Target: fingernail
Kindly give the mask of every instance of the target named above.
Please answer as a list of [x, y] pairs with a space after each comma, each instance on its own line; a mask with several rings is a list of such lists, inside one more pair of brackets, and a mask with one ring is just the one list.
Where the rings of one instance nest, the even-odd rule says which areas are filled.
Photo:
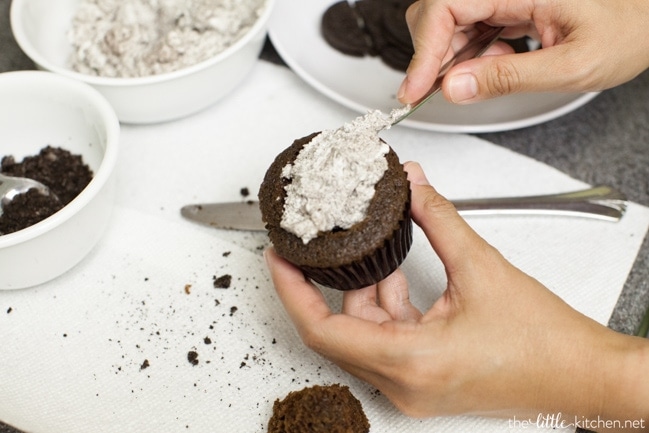
[[430, 185], [420, 164], [416, 162], [407, 162], [404, 166], [407, 171], [408, 175], [408, 180], [412, 183], [416, 185]]
[[459, 103], [473, 99], [477, 95], [478, 89], [478, 85], [476, 77], [472, 74], [468, 73], [456, 75], [449, 77], [449, 95], [452, 102]]

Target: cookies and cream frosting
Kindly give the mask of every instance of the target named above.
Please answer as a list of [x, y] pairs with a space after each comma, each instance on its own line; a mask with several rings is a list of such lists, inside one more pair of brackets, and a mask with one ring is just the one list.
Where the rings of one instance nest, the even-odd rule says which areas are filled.
[[197, 64], [219, 54], [239, 40], [252, 28], [268, 3], [263, 0], [80, 0], [67, 35], [73, 49], [70, 64], [75, 71], [90, 75], [127, 78], [140, 77], [172, 72]]
[[378, 110], [373, 110], [335, 130], [324, 130], [304, 146], [292, 164], [287, 164], [283, 169], [281, 176], [291, 181], [285, 187], [286, 195], [281, 227], [301, 238], [305, 244], [317, 236], [319, 232], [325, 232], [337, 229], [347, 229], [364, 220], [368, 206], [374, 194], [376, 184], [382, 177], [388, 166], [385, 156], [389, 150], [388, 145], [381, 141], [378, 134], [381, 130], [389, 128], [394, 120], [404, 114], [409, 108], [393, 110], [388, 116]]

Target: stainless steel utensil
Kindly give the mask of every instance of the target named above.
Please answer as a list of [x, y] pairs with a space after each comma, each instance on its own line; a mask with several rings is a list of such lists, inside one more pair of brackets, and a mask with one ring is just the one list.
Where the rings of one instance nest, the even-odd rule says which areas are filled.
[[41, 194], [48, 195], [53, 195], [48, 187], [39, 182], [28, 178], [9, 176], [0, 173], [0, 215], [2, 215], [4, 207], [6, 206], [18, 195], [26, 192], [30, 189], [37, 189]]
[[430, 90], [423, 98], [412, 106], [410, 110], [393, 121], [392, 125], [395, 125], [403, 120], [413, 113], [441, 90], [441, 84], [446, 73], [455, 65], [466, 60], [479, 57], [498, 39], [504, 28], [502, 27], [490, 27], [472, 39], [447, 62], [441, 68], [437, 78]]
[[645, 312], [645, 313], [637, 331], [636, 330], [636, 335], [640, 337], [647, 338], [649, 338], [649, 306]]
[[[618, 221], [625, 213], [627, 202], [624, 194], [608, 186], [597, 186], [592, 188], [566, 193], [547, 195], [460, 200], [452, 201], [461, 215], [499, 215], [512, 214], [541, 215], [559, 215], [595, 218], [610, 221]], [[238, 202], [186, 205], [181, 210], [181, 215], [187, 219], [221, 229], [256, 231], [265, 230], [258, 204], [255, 200], [245, 202]]]
[[627, 205], [627, 200], [625, 195], [619, 191], [609, 186], [597, 186], [586, 189], [567, 193], [521, 197], [509, 197], [462, 200], [452, 201], [462, 215], [522, 214], [568, 215], [595, 218], [612, 221], [617, 221], [624, 215]]

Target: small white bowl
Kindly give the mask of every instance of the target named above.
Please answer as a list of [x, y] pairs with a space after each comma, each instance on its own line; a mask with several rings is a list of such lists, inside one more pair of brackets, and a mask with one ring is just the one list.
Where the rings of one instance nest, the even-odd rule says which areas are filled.
[[114, 108], [120, 120], [125, 123], [154, 123], [174, 120], [197, 112], [217, 102], [236, 87], [253, 67], [264, 44], [268, 23], [275, 0], [265, 0], [264, 11], [246, 35], [216, 56], [195, 65], [174, 72], [138, 78], [112, 78], [92, 76], [75, 72], [70, 68], [69, 63], [72, 47], [66, 36], [80, 0], [13, 0], [11, 5], [10, 20], [13, 33], [18, 44], [28, 57], [34, 61], [38, 68], [86, 82], [102, 93]]
[[19, 162], [26, 156], [37, 155], [46, 144], [62, 148], [80, 156], [93, 172], [93, 179], [79, 195], [61, 210], [42, 221], [24, 229], [0, 236], [0, 290], [25, 288], [41, 284], [59, 276], [80, 262], [96, 244], [107, 226], [114, 203], [114, 189], [113, 172], [117, 159], [120, 125], [114, 110], [101, 94], [86, 84], [48, 72], [38, 71], [0, 73], [0, 158], [11, 154]]

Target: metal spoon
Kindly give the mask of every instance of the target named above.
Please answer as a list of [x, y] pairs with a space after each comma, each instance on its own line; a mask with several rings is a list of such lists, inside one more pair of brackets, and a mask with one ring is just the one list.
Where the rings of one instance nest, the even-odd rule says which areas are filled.
[[51, 195], [56, 197], [50, 190], [48, 187], [39, 182], [28, 178], [9, 176], [0, 173], [0, 215], [2, 215], [4, 207], [8, 205], [17, 195], [24, 193], [31, 189], [35, 189], [44, 195]]
[[396, 118], [392, 123], [393, 126], [405, 119], [440, 91], [443, 79], [445, 75], [453, 66], [466, 60], [480, 57], [498, 38], [505, 27], [490, 27], [472, 39], [447, 62], [441, 68], [437, 78], [432, 87], [424, 97], [416, 103], [404, 114]]

